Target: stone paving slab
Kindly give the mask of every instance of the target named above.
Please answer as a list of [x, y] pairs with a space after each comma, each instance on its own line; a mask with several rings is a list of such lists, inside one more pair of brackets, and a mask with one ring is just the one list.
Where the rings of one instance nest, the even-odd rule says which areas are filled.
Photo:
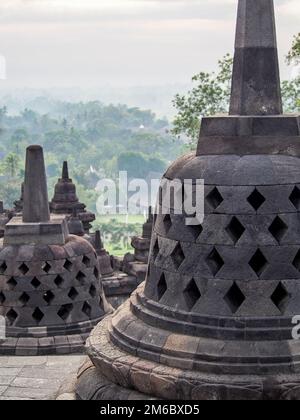
[[53, 399], [61, 386], [72, 374], [76, 373], [86, 357], [81, 355], [75, 356], [52, 356], [30, 357], [0, 356], [0, 400], [42, 400]]

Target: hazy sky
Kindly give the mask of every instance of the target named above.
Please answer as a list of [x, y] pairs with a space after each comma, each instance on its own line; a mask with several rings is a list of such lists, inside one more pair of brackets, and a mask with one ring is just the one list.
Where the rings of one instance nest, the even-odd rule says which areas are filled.
[[[118, 85], [122, 86], [182, 83], [188, 82], [193, 74], [203, 69], [214, 69], [217, 61], [224, 53], [233, 51], [233, 46], [237, 0], [0, 0], [0, 53], [6, 58], [8, 79], [0, 84], [7, 86], [49, 87], [54, 86], [81, 86]], [[291, 43], [293, 35], [300, 31], [300, 0], [275, 0], [277, 16], [278, 40], [281, 63]], [[282, 74], [286, 77], [289, 73], [282, 63]]]

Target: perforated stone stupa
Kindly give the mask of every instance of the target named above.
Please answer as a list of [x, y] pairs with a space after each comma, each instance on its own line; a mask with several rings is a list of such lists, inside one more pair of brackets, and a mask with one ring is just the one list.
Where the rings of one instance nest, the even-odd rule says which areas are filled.
[[165, 173], [165, 179], [205, 179], [205, 217], [202, 226], [186, 226], [185, 217], [176, 214], [158, 215], [153, 234], [149, 267], [146, 281], [117, 312], [100, 323], [89, 338], [87, 348], [92, 364], [80, 372], [76, 392], [78, 399], [131, 398], [134, 391], [144, 398], [209, 400], [228, 399], [300, 399], [300, 341], [292, 339], [293, 317], [300, 313], [300, 149], [299, 116], [282, 115], [273, 0], [239, 0], [230, 116], [203, 118], [197, 152], [180, 158]]
[[64, 216], [54, 215], [50, 217], [44, 161], [42, 147], [32, 146], [27, 149], [24, 192], [23, 215], [12, 219], [6, 226], [4, 238], [0, 243], [0, 314], [5, 316], [7, 322], [6, 341], [0, 345], [0, 354], [35, 355], [55, 353], [59, 354], [82, 351], [86, 337], [96, 323], [100, 321], [111, 308], [107, 302], [103, 292], [97, 255], [93, 247], [85, 239], [69, 234], [67, 222]]

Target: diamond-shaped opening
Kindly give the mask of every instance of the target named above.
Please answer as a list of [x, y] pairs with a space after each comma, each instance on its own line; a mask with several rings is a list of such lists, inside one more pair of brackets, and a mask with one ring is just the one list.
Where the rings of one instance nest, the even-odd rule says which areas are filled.
[[36, 289], [41, 285], [41, 283], [35, 276], [31, 282], [32, 286]]
[[82, 309], [82, 311], [86, 316], [90, 318], [91, 316], [92, 309], [88, 302], [84, 302]]
[[167, 284], [164, 273], [162, 274], [159, 281], [157, 285], [157, 289], [158, 299], [160, 301], [166, 292], [167, 290]]
[[277, 216], [269, 228], [270, 233], [271, 233], [278, 243], [280, 243], [283, 238], [285, 234], [288, 229], [288, 227], [283, 221], [280, 217]]
[[6, 317], [10, 326], [12, 326], [14, 324], [18, 317], [18, 314], [12, 309], [11, 309], [7, 312]]
[[72, 270], [73, 263], [68, 259], [66, 259], [66, 260], [63, 267], [67, 270], [70, 271]]
[[184, 298], [188, 308], [190, 312], [192, 309], [200, 298], [201, 298], [201, 294], [197, 285], [194, 279], [192, 279], [189, 283], [187, 287], [185, 289], [183, 293]]
[[245, 296], [244, 295], [236, 283], [234, 283], [225, 296], [224, 299], [233, 314], [235, 314], [241, 306], [245, 300]]
[[17, 286], [17, 282], [14, 277], [12, 277], [7, 281], [7, 285], [8, 285], [10, 290], [12, 290]]
[[28, 273], [29, 269], [29, 267], [24, 263], [22, 263], [19, 267], [20, 272], [24, 275], [26, 275]]
[[258, 277], [261, 276], [261, 275], [266, 268], [268, 264], [268, 262], [267, 260], [261, 251], [258, 249], [254, 255], [249, 262], [250, 267], [251, 267]]
[[26, 305], [30, 299], [29, 295], [28, 294], [24, 292], [21, 296], [20, 295], [19, 301], [22, 305]]
[[61, 287], [64, 282], [64, 280], [62, 276], [59, 275], [58, 274], [54, 280], [54, 284], [55, 283], [57, 287]]
[[296, 255], [293, 261], [293, 263], [292, 263], [297, 270], [300, 271], [300, 250], [299, 250]]
[[0, 292], [0, 304], [3, 304], [4, 303], [6, 299], [4, 294], [2, 293], [4, 292]]
[[249, 203], [254, 209], [256, 211], [261, 207], [266, 200], [262, 194], [255, 188], [255, 189], [248, 198], [247, 200]]
[[0, 268], [0, 274], [4, 274], [7, 269], [7, 265], [5, 261], [1, 263]]
[[202, 233], [203, 232], [203, 228], [201, 224], [197, 225], [192, 225], [187, 227], [189, 231], [190, 231], [196, 241]]
[[170, 230], [172, 226], [172, 223], [171, 216], [172, 215], [168, 214], [164, 216], [163, 221], [164, 227], [167, 235]]
[[51, 265], [47, 262], [42, 266], [42, 269], [44, 272], [48, 274], [49, 273], [51, 269]]
[[298, 187], [295, 187], [292, 192], [289, 198], [289, 199], [294, 206], [297, 210], [300, 210], [300, 191]]
[[178, 270], [184, 261], [185, 260], [185, 256], [181, 246], [180, 243], [178, 243], [175, 248], [171, 255], [171, 258], [177, 270]]
[[67, 320], [67, 319], [70, 315], [73, 309], [73, 305], [71, 304], [67, 304], [62, 306], [61, 307], [57, 313], [60, 318], [65, 321]]
[[153, 249], [152, 253], [153, 255], [154, 260], [156, 260], [160, 251], [159, 246], [159, 244], [158, 239], [156, 239]]
[[46, 291], [48, 292], [44, 293], [43, 298], [47, 304], [51, 304], [51, 303], [55, 297], [55, 295], [50, 291]]
[[272, 302], [273, 302], [278, 309], [283, 313], [284, 313], [290, 299], [290, 295], [287, 291], [283, 284], [280, 282], [278, 286], [276, 288], [274, 292], [271, 297]]
[[245, 232], [245, 228], [244, 227], [238, 219], [237, 217], [233, 217], [230, 222], [226, 229], [227, 232], [230, 237], [234, 243], [234, 244], [238, 244], [237, 243]]
[[91, 262], [90, 258], [89, 258], [86, 256], [84, 256], [82, 260], [83, 264], [88, 268], [90, 267]]
[[95, 266], [94, 271], [94, 275], [96, 278], [97, 280], [99, 277], [99, 272], [97, 268]]
[[206, 261], [214, 277], [215, 276], [216, 276], [219, 271], [220, 271], [224, 264], [224, 262], [221, 256], [217, 250], [218, 249], [214, 248], [207, 258]]
[[86, 277], [86, 275], [80, 271], [79, 271], [77, 275], [76, 276], [76, 280], [82, 285], [84, 284]]
[[71, 300], [75, 300], [79, 293], [77, 291], [74, 287], [72, 287], [69, 292], [68, 295], [68, 296]]
[[89, 294], [92, 295], [90, 296], [94, 298], [96, 296], [97, 292], [96, 287], [93, 285], [92, 284], [89, 290]]
[[32, 316], [32, 317], [37, 323], [38, 325], [41, 322], [44, 317], [44, 315], [42, 311], [38, 308], [36, 308], [33, 313]]
[[218, 189], [215, 187], [207, 196], [206, 198], [211, 207], [215, 210], [217, 209], [224, 200]]

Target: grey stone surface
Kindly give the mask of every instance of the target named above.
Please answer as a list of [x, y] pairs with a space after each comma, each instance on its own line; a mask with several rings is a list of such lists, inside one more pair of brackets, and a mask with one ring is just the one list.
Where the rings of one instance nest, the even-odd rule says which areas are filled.
[[[34, 218], [26, 222], [20, 217], [14, 218], [6, 227], [4, 239], [0, 241], [0, 314], [6, 318], [6, 340], [0, 343], [0, 354], [15, 354], [19, 356], [33, 356], [45, 354], [62, 354], [82, 352], [87, 335], [93, 327], [107, 312], [111, 312], [112, 308], [107, 302], [103, 291], [97, 255], [92, 245], [81, 236], [70, 235], [65, 218], [60, 215], [53, 215], [47, 220], [44, 209], [48, 201], [42, 148], [34, 146], [27, 149], [26, 173], [24, 199], [24, 207], [29, 213], [31, 205], [35, 206]], [[67, 177], [67, 170], [64, 166], [63, 176]], [[30, 194], [31, 189], [36, 190], [31, 198]]]

